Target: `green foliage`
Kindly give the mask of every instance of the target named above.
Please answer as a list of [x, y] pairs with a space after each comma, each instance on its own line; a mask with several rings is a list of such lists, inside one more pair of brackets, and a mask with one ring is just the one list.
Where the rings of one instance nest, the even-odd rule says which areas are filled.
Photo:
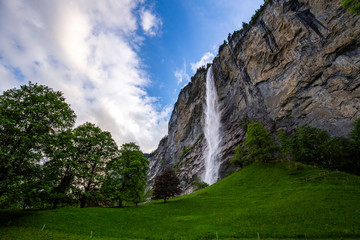
[[331, 138], [327, 132], [311, 126], [302, 126], [292, 134], [287, 135], [283, 132], [278, 132], [278, 137], [281, 143], [281, 150], [286, 156], [290, 156], [293, 160], [308, 164], [313, 164], [322, 167], [335, 170], [340, 170], [355, 174], [360, 174], [360, 163], [359, 159], [360, 153], [360, 146], [359, 141], [360, 137], [360, 122], [359, 119], [355, 121], [354, 129], [351, 133], [351, 140], [343, 137], [337, 137]]
[[49, 160], [44, 164], [43, 169], [45, 179], [48, 185], [51, 189], [47, 197], [42, 201], [48, 201], [46, 202], [51, 203], [53, 208], [57, 208], [58, 204], [66, 203], [70, 203], [74, 197], [72, 193], [73, 180], [76, 176], [76, 169], [79, 164], [77, 156], [77, 150], [74, 142], [75, 138], [74, 131], [70, 130], [66, 130], [57, 134], [54, 142], [54, 146], [48, 151]]
[[358, 145], [360, 145], [360, 118], [356, 120], [354, 124], [354, 128], [352, 132], [351, 133], [351, 137], [355, 142]]
[[[118, 208], [66, 208], [49, 211], [0, 211], [0, 233], [1, 239], [89, 239], [92, 230], [92, 239], [185, 239], [189, 240], [202, 239], [233, 239], [257, 239], [257, 231], [262, 239], [360, 239], [360, 197], [359, 177], [341, 172], [333, 172], [311, 180], [299, 180], [319, 175], [325, 170], [304, 165], [302, 171], [288, 165], [293, 163], [287, 161], [270, 165], [254, 165], [248, 166], [211, 186], [192, 194], [170, 199], [168, 204], [160, 204], [156, 201], [136, 207]], [[324, 179], [329, 176], [333, 178]], [[41, 231], [44, 224], [45, 228]]]
[[164, 204], [166, 202], [168, 198], [173, 197], [181, 193], [181, 190], [179, 186], [180, 182], [174, 171], [170, 168], [164, 170], [160, 175], [156, 176], [155, 181], [153, 188], [152, 198], [153, 200], [162, 199], [164, 200]]
[[179, 158], [179, 162], [181, 162], [182, 159], [190, 152], [195, 148], [200, 141], [200, 140], [204, 138], [204, 134], [201, 134], [197, 139], [194, 144], [190, 147], [189, 148], [185, 148]]
[[105, 177], [103, 173], [105, 172], [108, 163], [117, 158], [118, 152], [118, 148], [110, 133], [106, 131], [103, 131], [98, 127], [91, 123], [88, 122], [74, 129], [74, 145], [76, 149], [76, 162], [75, 173], [76, 177], [74, 182], [75, 190], [80, 198], [81, 207], [85, 207], [87, 200], [95, 200], [99, 197], [100, 187], [102, 186]]
[[[76, 115], [65, 102], [62, 92], [56, 92], [45, 86], [30, 83], [18, 89], [6, 90], [0, 98], [0, 207], [44, 208], [70, 205], [80, 202], [80, 207], [91, 206], [108, 205], [108, 201], [116, 197], [122, 200], [131, 201], [137, 204], [145, 199], [144, 191], [149, 162], [134, 143], [124, 144], [119, 152], [118, 148], [110, 133], [102, 130], [98, 127], [88, 122], [72, 130]], [[166, 141], [166, 137], [161, 140]]]
[[232, 164], [237, 165], [244, 166], [250, 163], [256, 162], [257, 163], [267, 163], [273, 160], [278, 149], [274, 139], [269, 131], [259, 122], [254, 122], [256, 123], [249, 124], [247, 128], [246, 137], [244, 144], [235, 148], [235, 154], [231, 162]]
[[360, 174], [360, 157], [358, 147], [354, 143], [354, 142], [349, 139], [342, 137], [334, 137], [329, 141], [328, 148], [328, 160], [323, 167], [330, 169], [337, 170], [345, 171], [349, 173]]
[[281, 144], [280, 147], [280, 151], [286, 156], [287, 156], [291, 155], [290, 138], [284, 131], [279, 131], [277, 134], [277, 136]]
[[277, 147], [274, 139], [269, 131], [265, 128], [264, 128], [262, 124], [257, 122], [258, 123], [249, 124], [247, 130], [247, 136], [245, 140], [244, 145], [248, 151], [248, 157], [252, 158], [256, 162], [268, 162], [274, 159], [274, 155], [277, 150]]
[[192, 147], [188, 147], [190, 148], [185, 148], [180, 156], [180, 159], [183, 159], [184, 156], [192, 150]]
[[330, 140], [330, 136], [326, 131], [322, 130], [316, 128], [311, 126], [306, 125], [300, 127], [297, 131], [293, 133], [287, 143], [285, 144], [289, 150], [294, 160], [297, 161], [308, 164], [315, 164], [319, 166], [322, 166], [326, 165], [328, 154], [328, 144]]
[[249, 156], [248, 158], [246, 147], [245, 149], [244, 145], [240, 145], [236, 147], [235, 148], [235, 152], [233, 157], [230, 161], [230, 163], [234, 166], [244, 167], [254, 162]]
[[133, 143], [127, 143], [122, 145], [120, 151], [120, 155], [112, 160], [108, 165], [106, 171], [107, 174], [103, 188], [104, 194], [111, 200], [115, 201], [119, 201], [120, 208], [123, 200], [128, 201], [134, 202], [137, 206], [137, 204], [144, 200], [144, 191], [147, 178], [147, 172], [149, 168], [149, 161], [144, 157], [142, 152], [140, 151], [140, 147]]
[[[11, 89], [4, 92], [0, 97], [0, 127], [1, 131], [0, 138], [0, 198], [5, 194], [7, 200], [11, 195], [17, 202], [24, 195], [27, 189], [33, 191], [33, 187], [40, 191], [39, 187], [44, 184], [34, 184], [42, 179], [40, 162], [46, 157], [46, 153], [54, 146], [57, 133], [68, 129], [72, 127], [75, 121], [76, 115], [66, 102], [61, 92], [57, 92], [46, 86], [29, 83], [22, 86], [18, 89]], [[28, 203], [32, 197], [27, 193]]]
[[340, 0], [341, 4], [342, 4], [343, 8], [347, 9], [353, 14], [360, 15], [360, 0]]
[[249, 28], [254, 25], [260, 16], [262, 12], [266, 9], [267, 5], [268, 5], [273, 2], [271, 1], [273, 0], [264, 0], [264, 4], [260, 6], [261, 7], [257, 10], [256, 10], [248, 24], [244, 22], [242, 23], [242, 27], [240, 30], [232, 32], [234, 33], [232, 34], [229, 33], [228, 37], [228, 41], [229, 43], [231, 42], [233, 37], [239, 35]]
[[195, 177], [195, 180], [193, 182], [193, 190], [196, 191], [200, 190], [209, 186], [209, 184], [198, 179], [198, 177]]
[[227, 43], [225, 39], [222, 45], [220, 45], [219, 50], [220, 53], [226, 45], [227, 47]]

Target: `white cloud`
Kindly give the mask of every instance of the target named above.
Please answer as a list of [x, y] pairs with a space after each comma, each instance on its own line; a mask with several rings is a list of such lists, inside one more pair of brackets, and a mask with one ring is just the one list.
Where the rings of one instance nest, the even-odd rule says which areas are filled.
[[142, 28], [147, 35], [151, 36], [155, 36], [157, 33], [162, 23], [161, 19], [159, 18], [154, 14], [150, 11], [142, 8], [140, 17], [141, 19], [141, 24]]
[[[76, 0], [62, 1], [31, 0], [27, 1], [13, 0], [0, 1], [0, 21], [7, 24], [0, 24], [0, 91], [25, 84], [29, 81], [47, 85], [63, 92], [66, 99], [78, 116], [77, 121], [78, 125], [88, 121], [98, 124], [103, 130], [110, 131], [119, 145], [126, 142], [133, 141], [140, 145], [143, 151], [150, 151], [157, 147], [158, 141], [167, 133], [167, 122], [170, 112], [170, 107], [160, 109], [156, 99], [149, 96], [144, 89], [150, 82], [146, 73], [142, 68], [142, 61], [137, 54], [143, 37], [135, 34], [140, 26], [148, 35], [155, 35], [160, 27], [161, 23], [150, 10], [146, 10], [144, 15], [143, 0], [101, 1]], [[12, 70], [16, 69], [24, 75], [23, 81]], [[145, 17], [136, 18], [140, 15]]]
[[180, 69], [176, 69], [176, 72], [175, 70], [174, 74], [177, 80], [177, 85], [179, 85], [183, 83], [184, 83], [185, 86], [189, 81], [190, 83], [190, 77], [187, 73], [187, 70], [186, 63], [184, 60], [183, 67]]
[[208, 52], [204, 54], [200, 61], [199, 61], [195, 63], [190, 63], [192, 71], [195, 73], [197, 70], [199, 68], [206, 65], [207, 63], [211, 63], [215, 56], [213, 53], [209, 52]]

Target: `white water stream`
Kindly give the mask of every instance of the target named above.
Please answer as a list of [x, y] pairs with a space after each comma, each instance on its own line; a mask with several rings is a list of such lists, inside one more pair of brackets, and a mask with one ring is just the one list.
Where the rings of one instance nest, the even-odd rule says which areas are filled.
[[218, 106], [218, 97], [216, 89], [212, 67], [210, 67], [207, 72], [206, 81], [206, 96], [205, 119], [205, 126], [204, 133], [207, 143], [207, 148], [205, 154], [205, 174], [202, 180], [210, 185], [217, 181], [218, 177], [219, 168], [220, 164], [218, 160], [219, 147], [221, 139], [220, 134], [220, 114]]

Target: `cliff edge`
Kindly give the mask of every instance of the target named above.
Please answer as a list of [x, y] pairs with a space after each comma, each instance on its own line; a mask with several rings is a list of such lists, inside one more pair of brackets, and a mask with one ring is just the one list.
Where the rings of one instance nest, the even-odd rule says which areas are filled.
[[[360, 115], [360, 17], [349, 13], [342, 8], [338, 0], [273, 0], [264, 8], [259, 16], [250, 26], [229, 36], [228, 42], [224, 42], [212, 64], [221, 113], [222, 135], [219, 176], [223, 178], [231, 170], [230, 161], [234, 152], [234, 148], [244, 140], [247, 122], [251, 119], [261, 122], [273, 132], [280, 130], [291, 131], [302, 125], [307, 124], [326, 130], [333, 136], [347, 136], [352, 128], [352, 124]], [[206, 93], [205, 85], [207, 68], [200, 68], [192, 78], [190, 83], [181, 91], [172, 113], [168, 127], [168, 136], [161, 140], [157, 149], [150, 157], [149, 183], [163, 170], [169, 167], [175, 168], [180, 178], [184, 193], [192, 193], [192, 182], [197, 178], [201, 180], [204, 172], [204, 152], [206, 148], [206, 141], [204, 137], [204, 108]]]

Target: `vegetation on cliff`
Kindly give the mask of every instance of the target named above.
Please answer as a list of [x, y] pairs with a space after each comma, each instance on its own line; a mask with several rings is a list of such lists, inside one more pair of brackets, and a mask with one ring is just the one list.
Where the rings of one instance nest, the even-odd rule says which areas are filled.
[[275, 154], [278, 148], [274, 139], [270, 132], [259, 122], [255, 122], [248, 125], [246, 135], [247, 135], [244, 144], [236, 147], [234, 156], [230, 163], [237, 165], [243, 166], [252, 163], [265, 163], [270, 162], [275, 159]]
[[326, 131], [307, 125], [301, 126], [291, 134], [287, 134], [283, 131], [278, 132], [277, 136], [279, 140], [280, 150], [271, 134], [262, 124], [257, 122], [251, 123], [247, 126], [246, 137], [243, 144], [235, 147], [235, 153], [231, 161], [233, 165], [242, 167], [252, 163], [270, 162], [278, 157], [282, 154], [286, 158], [302, 163], [314, 165], [333, 170], [339, 170], [354, 174], [360, 175], [360, 119], [357, 119], [354, 124], [354, 128], [350, 135], [350, 138], [340, 137], [331, 137]]
[[342, 6], [346, 9], [347, 9], [353, 14], [360, 15], [360, 0], [341, 0]]
[[287, 135], [283, 132], [279, 132], [278, 136], [280, 140], [282, 152], [287, 156], [296, 161], [321, 167], [333, 170], [339, 170], [354, 174], [360, 175], [360, 136], [359, 132], [360, 126], [360, 118], [354, 122], [354, 128], [350, 135], [350, 138], [338, 137], [331, 137], [327, 132], [308, 125], [302, 126], [291, 134]]

